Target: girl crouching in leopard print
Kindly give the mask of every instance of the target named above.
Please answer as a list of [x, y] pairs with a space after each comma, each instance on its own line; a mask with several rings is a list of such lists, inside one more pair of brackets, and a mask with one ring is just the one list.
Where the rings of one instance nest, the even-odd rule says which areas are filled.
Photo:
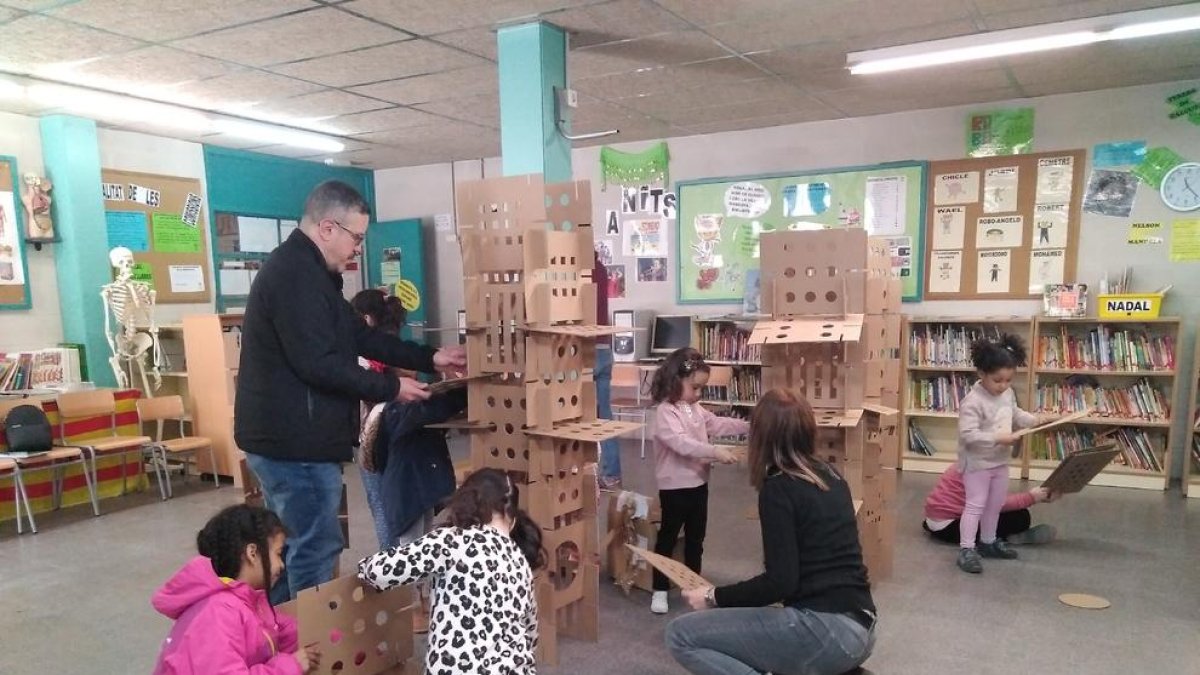
[[547, 563], [538, 526], [518, 506], [518, 490], [505, 473], [491, 468], [472, 473], [448, 501], [449, 525], [433, 531], [410, 544], [377, 553], [359, 562], [359, 578], [381, 590], [432, 578], [432, 597], [426, 666], [429, 675], [523, 675], [536, 673], [537, 611], [532, 574]]

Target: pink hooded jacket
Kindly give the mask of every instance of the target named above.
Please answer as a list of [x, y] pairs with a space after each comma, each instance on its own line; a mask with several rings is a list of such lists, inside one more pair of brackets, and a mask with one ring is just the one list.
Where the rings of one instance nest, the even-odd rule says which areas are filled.
[[154, 670], [154, 675], [303, 675], [299, 663], [292, 654], [299, 647], [295, 620], [286, 615], [273, 613], [264, 591], [254, 589], [242, 582], [224, 580], [216, 575], [210, 559], [196, 555], [155, 593], [152, 603], [157, 611], [176, 622], [164, 643]]

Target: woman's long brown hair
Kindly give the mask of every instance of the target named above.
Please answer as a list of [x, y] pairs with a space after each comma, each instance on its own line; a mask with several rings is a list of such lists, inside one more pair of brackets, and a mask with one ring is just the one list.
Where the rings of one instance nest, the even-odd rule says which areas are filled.
[[772, 469], [814, 484], [823, 490], [829, 490], [828, 485], [816, 468], [820, 461], [814, 457], [816, 426], [815, 417], [808, 401], [795, 392], [787, 389], [775, 388], [762, 396], [753, 410], [750, 426], [748, 457], [751, 484], [759, 490]]

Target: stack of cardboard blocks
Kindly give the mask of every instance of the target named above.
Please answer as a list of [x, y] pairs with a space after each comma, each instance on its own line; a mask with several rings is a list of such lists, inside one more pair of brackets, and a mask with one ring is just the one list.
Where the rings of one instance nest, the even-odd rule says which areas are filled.
[[471, 469], [498, 468], [522, 483], [521, 504], [541, 527], [550, 565], [536, 578], [539, 609], [539, 660], [556, 664], [559, 634], [594, 641], [598, 638], [598, 548], [596, 476], [586, 468], [597, 460], [599, 442], [641, 427], [637, 424], [596, 420], [596, 393], [592, 375], [595, 358], [594, 338], [621, 330], [596, 325], [596, 288], [591, 279], [594, 255], [589, 184], [585, 181], [546, 185], [539, 176], [519, 176], [460, 184], [456, 204], [465, 280], [468, 375], [493, 377], [469, 383], [468, 425], [471, 429]]
[[836, 466], [848, 483], [857, 508], [860, 537], [865, 562], [874, 581], [891, 575], [895, 520], [893, 501], [896, 487], [895, 469], [899, 448], [896, 432], [898, 417], [900, 314], [900, 284], [891, 277], [891, 260], [885, 245], [868, 244], [868, 234], [862, 229], [812, 231], [789, 231], [764, 234], [762, 240], [763, 309], [771, 318], [757, 323], [749, 342], [763, 345], [763, 388], [789, 387], [803, 394], [816, 412], [818, 456]]

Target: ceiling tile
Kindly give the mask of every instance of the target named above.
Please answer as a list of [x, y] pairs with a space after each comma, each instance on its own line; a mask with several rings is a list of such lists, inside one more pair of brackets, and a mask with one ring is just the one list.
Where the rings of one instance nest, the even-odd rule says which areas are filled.
[[423, 103], [441, 99], [479, 94], [494, 94], [498, 92], [497, 70], [495, 65], [490, 64], [485, 66], [469, 68], [383, 82], [352, 88], [356, 93], [398, 103], [407, 104]]
[[404, 39], [406, 34], [331, 8], [322, 8], [178, 41], [172, 45], [190, 51], [230, 60], [257, 67], [338, 53], [349, 48], [363, 48]]
[[746, 80], [763, 78], [764, 72], [737, 56], [672, 67], [662, 67], [625, 73], [614, 74], [578, 80], [572, 84], [574, 88], [602, 99], [613, 100], [653, 94], [671, 87], [711, 86], [715, 89], [725, 85]]
[[337, 90], [327, 90], [275, 101], [265, 102], [245, 111], [248, 116], [275, 116], [305, 118], [319, 118], [363, 112], [388, 107], [387, 103]]
[[652, 36], [572, 50], [568, 55], [568, 73], [571, 78], [585, 78], [661, 65], [674, 65], [708, 60], [730, 56], [729, 52], [701, 31], [692, 30]]
[[1040, 81], [1028, 84], [1021, 83], [1024, 93], [1029, 96], [1040, 96], [1134, 86], [1160, 82], [1184, 81], [1200, 79], [1200, 66], [1193, 65], [1182, 67], [1112, 73], [1104, 72], [1097, 72], [1078, 74], [1067, 79], [1048, 81]]
[[208, 0], [83, 0], [79, 2], [65, 3], [49, 11], [50, 15], [116, 33], [156, 42], [160, 42], [243, 24], [317, 6], [312, 0]]
[[724, 102], [719, 105], [692, 108], [680, 107], [664, 115], [661, 119], [677, 126], [689, 126], [765, 116], [803, 113], [809, 111], [824, 113], [829, 112], [826, 106], [810, 98], [797, 94], [792, 96], [768, 101], [756, 101], [751, 106], [743, 102]]
[[3, 4], [7, 6], [29, 11], [39, 11], [62, 3], [62, 0], [4, 0]]
[[482, 94], [469, 97], [446, 99], [419, 104], [414, 106], [418, 109], [450, 118], [465, 121], [484, 126], [499, 128], [499, 96], [495, 94]]
[[713, 106], [732, 101], [755, 103], [742, 105], [749, 107], [763, 101], [794, 97], [801, 94], [797, 87], [777, 77], [766, 77], [757, 79], [725, 84], [717, 91], [709, 87], [675, 87], [643, 97], [622, 99], [620, 103], [629, 108], [654, 116], [661, 116], [682, 108], [692, 108]]
[[1104, 43], [1057, 51], [1051, 56], [1030, 54], [1017, 57], [1008, 57], [1006, 61], [1014, 76], [1022, 85], [1043, 82], [1066, 80], [1072, 77], [1093, 78], [1100, 75], [1176, 69], [1189, 66], [1200, 68], [1200, 42], [1194, 35], [1180, 34], [1139, 41], [1123, 41]]
[[490, 28], [473, 28], [464, 30], [440, 34], [430, 39], [457, 48], [493, 61], [497, 61], [497, 37], [495, 31]]
[[319, 91], [324, 88], [318, 85], [259, 71], [246, 71], [176, 86], [169, 95], [187, 104], [215, 110], [229, 110], [268, 101], [283, 99]]
[[493, 134], [495, 130], [482, 127], [472, 124], [450, 120], [444, 120], [435, 124], [363, 134], [353, 136], [354, 140], [363, 142], [390, 145], [395, 145], [453, 140], [459, 138], [482, 134]]
[[525, 18], [532, 18], [542, 14], [553, 16], [555, 11], [596, 3], [602, 0], [442, 0], [434, 2], [428, 0], [357, 0], [340, 5], [340, 7], [418, 34], [431, 35], [467, 28], [508, 23]]
[[237, 136], [221, 133], [213, 134], [201, 137], [203, 143], [238, 149], [247, 149], [261, 147], [264, 143], [260, 140], [252, 140]]
[[156, 90], [180, 84], [238, 72], [238, 67], [225, 62], [160, 46], [154, 46], [103, 58], [67, 68], [57, 69], [48, 75], [56, 79], [101, 88], [131, 93], [154, 94]]
[[986, 3], [974, 0], [982, 17], [980, 23], [983, 30], [997, 30], [1079, 19], [1180, 4], [1179, 0], [1087, 0], [1071, 2], [1055, 2], [1044, 0], [1018, 0]]
[[616, 0], [609, 2], [562, 11], [544, 17], [569, 32], [569, 44], [573, 47], [580, 47], [611, 42], [654, 34], [680, 31], [689, 28], [686, 22], [659, 7], [649, 0]]
[[779, 75], [794, 76], [815, 69], [831, 69], [845, 66], [847, 53], [843, 43], [827, 42], [745, 54], [750, 60]]
[[407, 108], [394, 108], [340, 116], [327, 120], [322, 123], [343, 135], [350, 135], [389, 130], [435, 123], [439, 121], [438, 117], [419, 111]]
[[824, 111], [817, 109], [807, 110], [718, 122], [690, 125], [683, 128], [688, 135], [697, 134], [705, 134], [755, 129], [817, 121], [836, 118], [839, 116], [831, 111]]
[[275, 72], [336, 87], [343, 87], [473, 66], [487, 63], [482, 59], [451, 48], [423, 40], [408, 40], [402, 42], [281, 65], [272, 68]]
[[853, 75], [845, 68], [807, 71], [798, 77], [784, 78], [809, 91], [816, 92], [860, 88], [869, 88], [890, 96], [905, 96], [946, 88], [969, 89], [989, 89], [1002, 88], [1014, 84], [1001, 63], [991, 60], [972, 63], [871, 75]]
[[933, 94], [903, 97], [890, 97], [870, 88], [863, 88], [820, 93], [821, 98], [842, 111], [849, 117], [882, 114], [910, 110], [927, 109], [1021, 98], [1021, 94], [1013, 86], [999, 89], [981, 90], [943, 90]]
[[43, 67], [101, 57], [143, 47], [145, 43], [104, 33], [96, 30], [38, 15], [29, 15], [0, 26], [0, 69], [29, 73]]
[[23, 14], [21, 11], [0, 6], [0, 23], [5, 23]]
[[[680, 16], [690, 23], [701, 26], [737, 21], [742, 21], [765, 15], [777, 15], [782, 12], [795, 10], [797, 4], [795, 0], [655, 0], [658, 5]], [[804, 3], [806, 7], [823, 2], [834, 2], [838, 0], [810, 0]]]

